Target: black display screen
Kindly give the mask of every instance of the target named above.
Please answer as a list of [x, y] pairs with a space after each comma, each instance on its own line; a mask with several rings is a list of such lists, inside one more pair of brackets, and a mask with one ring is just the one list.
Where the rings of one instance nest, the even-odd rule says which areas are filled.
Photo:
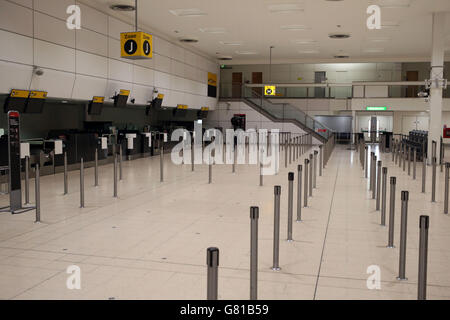
[[26, 105], [27, 98], [22, 98], [8, 97], [5, 101], [4, 108], [4, 112], [7, 113], [7, 112], [12, 110], [17, 111], [21, 113], [23, 113], [25, 109]]
[[31, 113], [38, 114], [42, 113], [44, 107], [45, 101], [45, 99], [29, 99], [24, 111], [26, 113]]
[[11, 186], [10, 184], [11, 191], [17, 190], [21, 190], [21, 184], [20, 161], [20, 117], [18, 112], [13, 111], [8, 113], [8, 131], [9, 153], [9, 167]]
[[96, 103], [92, 102], [89, 104], [88, 113], [90, 115], [101, 115], [102, 110], [103, 106], [103, 104], [101, 103]]

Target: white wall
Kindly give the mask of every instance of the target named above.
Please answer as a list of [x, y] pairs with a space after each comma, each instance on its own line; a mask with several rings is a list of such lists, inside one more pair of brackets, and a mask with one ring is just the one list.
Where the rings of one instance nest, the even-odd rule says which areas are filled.
[[[219, 73], [218, 65], [212, 60], [158, 37], [153, 37], [154, 54], [152, 60], [129, 60], [120, 58], [120, 32], [133, 31], [134, 27], [115, 18], [74, 0], [0, 0], [0, 78], [0, 93], [9, 93], [12, 88], [48, 91], [50, 97], [90, 100], [95, 95], [104, 96], [108, 99], [121, 89], [131, 90], [130, 98], [135, 98], [137, 104], [146, 104], [150, 98], [154, 87], [165, 94], [164, 106], [173, 106], [184, 104], [196, 109], [207, 106], [214, 110], [218, 99], [207, 97], [207, 72]], [[66, 8], [73, 3], [81, 6], [82, 30], [67, 30], [66, 25]], [[40, 77], [32, 76], [32, 65], [36, 65], [44, 69], [44, 75]]]

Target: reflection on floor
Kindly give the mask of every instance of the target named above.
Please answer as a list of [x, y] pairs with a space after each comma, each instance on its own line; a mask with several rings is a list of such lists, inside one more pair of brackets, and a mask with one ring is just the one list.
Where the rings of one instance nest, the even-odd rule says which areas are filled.
[[[0, 214], [0, 299], [204, 299], [206, 295], [206, 248], [212, 246], [220, 247], [219, 299], [249, 299], [249, 207], [260, 206], [258, 298], [263, 299], [417, 299], [417, 288], [419, 215], [426, 214], [430, 216], [428, 280], [428, 299], [450, 299], [450, 246], [450, 218], [443, 214], [443, 174], [438, 171], [437, 203], [430, 203], [430, 179], [427, 180], [427, 194], [421, 194], [421, 169], [415, 181], [393, 163], [390, 154], [380, 154], [384, 166], [388, 166], [388, 177], [397, 176], [395, 249], [387, 249], [387, 227], [380, 226], [380, 213], [376, 211], [356, 152], [337, 146], [322, 177], [318, 177], [316, 190], [303, 212], [304, 222], [294, 224], [294, 243], [286, 242], [288, 170], [297, 173], [295, 162], [276, 176], [265, 176], [264, 187], [259, 187], [259, 170], [258, 166], [238, 165], [234, 175], [229, 165], [216, 165], [213, 170], [213, 184], [208, 185], [208, 166], [197, 166], [193, 173], [189, 165], [175, 166], [165, 157], [165, 183], [159, 183], [159, 157], [124, 162], [124, 178], [119, 185], [119, 199], [113, 199], [112, 165], [100, 167], [100, 187], [94, 187], [93, 169], [86, 169], [86, 208], [79, 209], [79, 177], [77, 172], [70, 172], [69, 195], [63, 196], [63, 178], [61, 174], [41, 178], [42, 224], [34, 224], [34, 213], [16, 215]], [[397, 282], [399, 258], [400, 190], [410, 191], [406, 274], [409, 281]], [[273, 185], [282, 185], [280, 262], [281, 272], [272, 272], [273, 200]], [[68, 290], [66, 284], [69, 275], [66, 271], [71, 264], [81, 268], [81, 290]], [[368, 266], [379, 266], [381, 273], [381, 290], [367, 289]], [[0, 196], [0, 205], [6, 204], [7, 196]], [[432, 178], [429, 166], [427, 177]], [[303, 164], [303, 157], [296, 162]]]

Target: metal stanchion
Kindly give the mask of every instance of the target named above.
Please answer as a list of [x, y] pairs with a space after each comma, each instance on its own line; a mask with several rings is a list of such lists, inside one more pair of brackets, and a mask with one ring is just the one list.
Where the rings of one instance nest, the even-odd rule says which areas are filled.
[[305, 159], [304, 162], [305, 171], [304, 176], [304, 192], [303, 190], [304, 198], [304, 207], [306, 208], [308, 205], [308, 179], [309, 173], [308, 175], [309, 160], [307, 159]]
[[395, 160], [395, 146], [394, 139], [392, 139], [391, 142], [391, 149], [390, 147], [391, 151], [392, 157], [392, 162], [396, 161]]
[[376, 210], [379, 211], [380, 209], [380, 200], [381, 179], [382, 171], [381, 173], [382, 167], [382, 162], [380, 159], [377, 164], [377, 169], [376, 188]]
[[25, 204], [29, 204], [30, 203], [29, 196], [29, 164], [30, 166], [29, 160], [30, 160], [29, 156], [26, 156], [25, 159]]
[[257, 300], [257, 285], [258, 279], [257, 281], [258, 269], [258, 229], [259, 211], [259, 207], [251, 207], [250, 210], [251, 232], [250, 247], [250, 300]]
[[315, 150], [314, 152], [313, 171], [313, 188], [317, 188], [317, 163], [318, 151]]
[[436, 194], [436, 164], [437, 160], [436, 157], [433, 157], [432, 162], [432, 200], [430, 201], [435, 202], [436, 202], [435, 196]]
[[85, 207], [84, 194], [84, 162], [83, 158], [81, 158], [80, 163], [80, 208], [84, 208]]
[[[286, 149], [284, 149], [285, 153], [285, 168], [287, 168], [288, 162], [288, 148], [285, 144], [284, 148]], [[284, 141], [285, 143], [286, 145], [286, 140]]]
[[95, 149], [95, 186], [98, 186], [98, 149]]
[[422, 174], [422, 193], [425, 193], [426, 185], [426, 165], [427, 159], [425, 155], [425, 153], [423, 153]]
[[444, 204], [444, 213], [447, 214], [448, 214], [448, 210], [449, 194], [449, 177], [450, 163], [446, 162], [448, 163], [445, 163], [445, 185]]
[[313, 159], [313, 154], [310, 154], [309, 159], [309, 184], [309, 196], [312, 197], [313, 193]]
[[374, 154], [375, 153], [371, 152], [370, 157], [370, 167], [369, 169], [370, 173], [369, 180], [369, 191], [373, 190], [372, 189], [373, 181], [372, 182], [373, 178], [373, 170], [374, 158]]
[[163, 142], [162, 144], [160, 139], [160, 141], [160, 174], [160, 182], [163, 182], [164, 180], [164, 162], [163, 164], [164, 158], [164, 149]]
[[114, 190], [113, 197], [116, 198], [117, 198], [117, 177], [118, 179], [117, 173], [117, 169], [118, 163], [117, 154], [114, 154], [113, 174], [113, 176], [114, 182], [113, 180], [114, 186]]
[[371, 192], [372, 190], [372, 199], [376, 199], [376, 179], [377, 171], [376, 173], [377, 161], [377, 156], [374, 155], [373, 157], [372, 166], [372, 172], [373, 178], [371, 179], [372, 185]]
[[412, 149], [409, 145], [407, 148], [408, 164], [408, 176], [412, 175], [411, 174], [411, 157], [412, 159], [411, 153]]
[[320, 178], [322, 176], [323, 164], [323, 145], [320, 145], [319, 148], [320, 153], [319, 160], [319, 174]]
[[292, 162], [292, 137], [291, 139], [290, 134], [288, 139], [289, 155], [289, 164], [293, 163]]
[[369, 162], [369, 147], [367, 146], [365, 146], [364, 149], [365, 154], [364, 159], [364, 177], [367, 179], [369, 176], [369, 170], [368, 166]]
[[279, 248], [280, 226], [280, 204], [281, 190], [281, 186], [275, 186], [274, 189], [274, 225], [273, 248], [273, 265], [272, 270], [277, 271], [281, 269], [279, 265]]
[[287, 241], [290, 242], [294, 239], [292, 238], [293, 220], [293, 190], [294, 174], [295, 173], [291, 172], [288, 175], [288, 226], [287, 237]]
[[401, 206], [401, 221], [400, 244], [399, 267], [399, 275], [397, 280], [407, 280], [405, 273], [406, 271], [406, 258], [407, 236], [407, 223], [408, 209], [409, 191], [402, 191], [401, 194], [402, 205]]
[[301, 201], [302, 183], [302, 173], [303, 169], [302, 165], [298, 165], [298, 176], [297, 195], [297, 222], [301, 222], [301, 208], [302, 204]]
[[35, 168], [35, 196], [36, 218], [35, 222], [40, 222], [40, 172], [39, 163], [36, 163]]
[[64, 152], [64, 195], [68, 194], [68, 171], [67, 156], [67, 152]]
[[119, 179], [122, 180], [123, 178], [122, 162], [123, 160], [122, 145], [119, 145]]
[[416, 177], [417, 157], [417, 149], [415, 148], [413, 148], [413, 178], [415, 181]]
[[403, 158], [402, 156], [403, 164], [403, 172], [407, 171], [406, 170], [406, 155], [407, 157], [406, 148], [407, 147], [406, 144], [404, 144], [403, 151]]
[[396, 186], [396, 177], [391, 177], [390, 180], [390, 204], [389, 221], [388, 246], [386, 247], [390, 248], [394, 248], [394, 237], [395, 217], [395, 206]]
[[382, 170], [382, 191], [381, 198], [382, 196], [381, 203], [381, 225], [384, 226], [385, 226], [386, 216], [386, 201], [387, 181], [387, 177], [388, 169], [387, 167], [383, 167]]
[[418, 300], [426, 300], [427, 278], [427, 272], [428, 250], [428, 240], [429, 220], [429, 216], [422, 215], [420, 218], [420, 222], [419, 226], [420, 230], [419, 249], [419, 256], [418, 279]]
[[440, 137], [440, 152], [439, 156], [440, 162], [439, 160], [440, 167], [440, 171], [442, 174], [443, 170], [443, 150], [444, 152], [443, 145], [443, 139], [444, 138]]
[[194, 153], [195, 147], [193, 139], [191, 139], [191, 171], [194, 172], [195, 170], [195, 162]]
[[236, 147], [233, 154], [233, 160], [232, 169], [232, 173], [235, 173], [236, 160], [237, 156], [237, 152]]
[[219, 255], [219, 249], [214, 247], [207, 248], [207, 300], [218, 300], [218, 277]]
[[208, 183], [211, 184], [212, 182], [212, 167], [211, 154], [209, 157], [208, 173]]

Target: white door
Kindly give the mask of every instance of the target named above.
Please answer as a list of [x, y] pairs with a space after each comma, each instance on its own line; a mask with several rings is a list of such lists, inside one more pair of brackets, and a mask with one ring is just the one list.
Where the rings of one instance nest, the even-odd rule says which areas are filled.
[[417, 130], [429, 131], [429, 117], [425, 116], [421, 116], [417, 117]]

